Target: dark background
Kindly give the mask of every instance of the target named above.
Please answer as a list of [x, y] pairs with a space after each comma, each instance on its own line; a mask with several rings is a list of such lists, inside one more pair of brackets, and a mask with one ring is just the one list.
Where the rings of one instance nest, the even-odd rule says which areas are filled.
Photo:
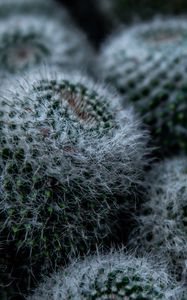
[[[110, 33], [114, 29], [113, 26], [114, 25], [111, 16], [107, 16], [107, 12], [102, 11], [99, 7], [99, 4], [104, 0], [54, 0], [57, 2], [62, 4], [68, 9], [74, 20], [79, 26], [82, 29], [86, 32], [89, 39], [94, 47], [98, 49], [101, 43]], [[114, 5], [112, 13], [116, 18], [120, 22], [127, 23], [131, 22], [135, 20], [147, 20], [151, 18], [155, 15], [163, 15], [167, 16], [174, 15], [187, 15], [187, 0], [110, 0]]]
[[[93, 0], [55, 0], [59, 3], [63, 4], [70, 12], [73, 17], [73, 18], [78, 25], [86, 32], [89, 39], [95, 47], [96, 48], [98, 48], [103, 39], [109, 34], [112, 29], [112, 25], [110, 21], [105, 14], [100, 11], [97, 5], [97, 2]], [[103, 0], [98, 0], [101, 1]]]

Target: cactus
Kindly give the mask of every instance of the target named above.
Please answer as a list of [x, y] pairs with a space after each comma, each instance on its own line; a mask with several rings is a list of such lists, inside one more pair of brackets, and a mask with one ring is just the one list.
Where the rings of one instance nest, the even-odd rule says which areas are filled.
[[135, 206], [135, 196], [140, 190], [141, 181], [147, 161], [145, 156], [146, 152], [147, 133], [141, 130], [139, 122], [131, 108], [122, 110], [117, 96], [79, 74], [62, 75], [57, 69], [43, 72], [37, 69], [28, 73], [24, 79], [14, 79], [11, 83], [11, 91], [3, 92], [9, 88], [4, 85], [0, 98], [0, 167], [1, 229], [1, 234], [6, 242], [3, 249], [10, 247], [13, 254], [20, 255], [22, 263], [26, 258], [29, 272], [46, 259], [54, 266], [58, 264], [69, 255], [82, 251], [109, 235], [112, 221], [110, 216], [122, 208]]
[[61, 23], [58, 19], [50, 19], [44, 16], [38, 18], [34, 15], [29, 15], [27, 16], [11, 16], [0, 21], [0, 64], [1, 74], [3, 77], [6, 72], [10, 73], [14, 73], [45, 62], [49, 63], [56, 64], [63, 68], [68, 67], [80, 68], [80, 66], [87, 68], [91, 67], [93, 56], [91, 48], [87, 43], [86, 39], [82, 33], [75, 29], [73, 25], [64, 23], [63, 27]]
[[139, 225], [132, 235], [130, 243], [134, 246], [135, 245], [142, 248], [142, 251], [149, 250], [155, 253], [162, 253], [162, 255], [168, 259], [172, 273], [176, 274], [178, 279], [182, 279], [187, 273], [186, 265], [187, 251], [187, 231], [186, 227], [187, 221], [187, 205], [186, 201], [187, 197], [187, 157], [175, 157], [156, 164], [147, 176], [147, 183], [148, 189], [147, 202], [143, 205], [141, 213], [137, 218]]
[[55, 273], [41, 284], [36, 290], [33, 296], [27, 298], [27, 300], [109, 300], [123, 300], [125, 299], [132, 300], [145, 299], [143, 300], [170, 299], [179, 299], [168, 297], [175, 294], [173, 284], [172, 284], [164, 266], [155, 264], [153, 268], [153, 263], [150, 259], [144, 258], [137, 258], [132, 255], [126, 254], [122, 252], [114, 252], [106, 255], [90, 257], [81, 262], [70, 265], [66, 270]]
[[134, 102], [138, 111], [142, 114], [144, 121], [150, 128], [156, 145], [161, 147], [162, 153], [174, 153], [180, 150], [187, 151], [187, 122], [185, 116], [187, 112], [186, 98], [187, 94], [186, 75], [187, 66], [186, 62], [187, 55], [186, 46], [187, 24], [186, 20], [176, 19], [161, 20], [157, 19], [152, 22], [134, 26], [128, 30], [123, 31], [116, 37], [114, 37], [106, 43], [101, 54], [101, 60], [104, 78], [109, 82], [113, 84], [124, 97]]

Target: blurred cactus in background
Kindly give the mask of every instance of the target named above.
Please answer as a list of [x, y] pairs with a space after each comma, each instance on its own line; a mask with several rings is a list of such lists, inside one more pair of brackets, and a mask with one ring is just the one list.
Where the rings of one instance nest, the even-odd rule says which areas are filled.
[[187, 157], [175, 157], [173, 158], [156, 164], [153, 168], [147, 175], [147, 183], [148, 187], [147, 200], [143, 206], [141, 212], [137, 218], [139, 222], [139, 227], [135, 231], [135, 235], [131, 241], [132, 245], [142, 249], [142, 252], [149, 250], [155, 254], [162, 253], [162, 257], [165, 257], [170, 263], [171, 272], [179, 279], [184, 279], [187, 274], [186, 260], [187, 256], [187, 231], [186, 227], [187, 221], [187, 205], [186, 201], [187, 197]]
[[179, 150], [187, 151], [187, 122], [185, 117], [187, 113], [187, 106], [186, 102], [187, 92], [186, 76], [187, 72], [187, 21], [183, 19], [170, 19], [166, 20], [156, 19], [154, 21], [140, 25], [135, 25], [126, 30], [122, 30], [119, 34], [112, 37], [103, 47], [100, 60], [102, 65], [103, 75], [107, 82], [115, 86], [119, 92], [123, 95], [125, 102], [130, 101], [134, 103], [136, 108], [141, 114], [145, 122], [150, 129], [155, 143], [160, 149], [161, 154], [168, 153], [173, 153]]
[[15, 15], [11, 13], [7, 18], [0, 20], [0, 64], [1, 76], [8, 75], [5, 73], [15, 73], [42, 63], [55, 64], [63, 68], [74, 68], [90, 71], [93, 67], [93, 63], [94, 57], [93, 52], [84, 35], [74, 25], [69, 17], [67, 12], [63, 11], [63, 13], [58, 15], [56, 19], [52, 18], [42, 13], [38, 18], [35, 14], [31, 13], [23, 15], [19, 14]]

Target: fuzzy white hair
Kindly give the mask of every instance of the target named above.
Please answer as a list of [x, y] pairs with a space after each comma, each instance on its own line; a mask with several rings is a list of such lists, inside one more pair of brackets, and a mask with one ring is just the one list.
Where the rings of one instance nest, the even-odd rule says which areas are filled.
[[162, 253], [162, 255], [168, 259], [172, 273], [181, 279], [185, 278], [187, 273], [186, 260], [187, 262], [187, 244], [186, 240], [187, 236], [186, 226], [187, 202], [187, 157], [174, 157], [174, 158], [166, 160], [155, 165], [148, 175], [146, 180], [148, 189], [147, 200], [144, 205], [140, 214], [137, 219], [139, 226], [132, 235], [130, 243], [142, 248], [142, 251], [148, 250], [154, 253]]
[[131, 108], [122, 109], [120, 103], [120, 97], [83, 75], [76, 73], [61, 74], [59, 69], [51, 69], [43, 71], [35, 69], [23, 77], [9, 79], [0, 91], [0, 144], [1, 148], [0, 157], [0, 209], [5, 217], [1, 222], [2, 231], [8, 227], [6, 238], [8, 242], [19, 240], [17, 251], [25, 249], [32, 253], [29, 258], [28, 265], [36, 266], [40, 270], [40, 265], [47, 255], [47, 259], [56, 267], [62, 259], [67, 259], [67, 256], [79, 253], [80, 247], [85, 250], [107, 237], [113, 232], [113, 226], [116, 221], [116, 214], [124, 209], [130, 209], [136, 205], [137, 196], [142, 189], [144, 169], [148, 162], [147, 157], [147, 147], [148, 133], [141, 128], [141, 123]]
[[[62, 151], [60, 156], [62, 160], [63, 168], [67, 165], [67, 169], [72, 170], [69, 172], [73, 178], [81, 175], [80, 171], [89, 166], [93, 173], [93, 178], [88, 182], [84, 177], [83, 185], [93, 187], [93, 192], [92, 196], [97, 195], [97, 187], [99, 186], [106, 191], [117, 192], [122, 195], [128, 191], [132, 184], [139, 182], [143, 171], [143, 167], [147, 164], [146, 156], [147, 152], [146, 141], [147, 143], [147, 132], [140, 129], [141, 123], [137, 116], [134, 112], [132, 107], [127, 107], [126, 109], [122, 109], [120, 104], [121, 98], [115, 93], [105, 87], [78, 73], [63, 74], [56, 68], [47, 71], [47, 69], [43, 72], [39, 69], [28, 73], [25, 77], [17, 77], [15, 79], [9, 79], [3, 86], [3, 90], [8, 90], [1, 94], [2, 101], [7, 103], [6, 109], [6, 113], [3, 118], [8, 124], [9, 120], [8, 113], [12, 110], [12, 106], [18, 111], [25, 101], [25, 97], [28, 97], [30, 109], [35, 105], [36, 97], [40, 95], [40, 91], [33, 92], [33, 87], [44, 80], [49, 82], [55, 79], [59, 83], [65, 80], [69, 81], [75, 85], [80, 84], [84, 85], [88, 90], [95, 91], [98, 95], [99, 101], [108, 107], [108, 109], [114, 117], [116, 124], [109, 134], [100, 135], [100, 134], [89, 135], [79, 134], [79, 139], [77, 145], [78, 152], [79, 154], [77, 158], [82, 163], [77, 166], [69, 163], [63, 154], [63, 142], [68, 141], [65, 131], [62, 134], [59, 139], [54, 139], [52, 134], [46, 141], [53, 146], [53, 152], [49, 152], [52, 161], [48, 160], [48, 170], [54, 171], [54, 163], [52, 158], [55, 152]], [[41, 115], [40, 119], [44, 121], [42, 126], [52, 127], [46, 116], [48, 107], [45, 107], [45, 95], [41, 96], [43, 102], [41, 109]], [[29, 113], [27, 122], [31, 124], [30, 129], [34, 135], [37, 131], [34, 126], [36, 121]], [[51, 132], [54, 134], [54, 129], [59, 130], [61, 121], [56, 114], [56, 128], [51, 128]], [[11, 133], [6, 125], [3, 130], [6, 135], [10, 137]], [[17, 134], [24, 139], [24, 130], [20, 128]], [[85, 128], [93, 127], [92, 123], [87, 122]], [[18, 125], [23, 121], [18, 117], [16, 121]], [[61, 173], [63, 180], [67, 179], [66, 175]], [[73, 152], [71, 155], [77, 155], [76, 152]], [[11, 88], [8, 87], [11, 81]], [[54, 99], [58, 96], [54, 94]], [[15, 135], [15, 130], [12, 134]]]
[[[112, 299], [118, 300], [122, 299], [137, 299], [142, 296], [148, 299], [171, 299], [175, 300], [180, 299], [182, 289], [174, 284], [169, 277], [164, 263], [155, 263], [154, 259], [146, 257], [138, 258], [131, 254], [121, 251], [112, 251], [108, 254], [103, 255], [97, 254], [96, 256], [88, 257], [84, 261], [73, 262], [68, 268], [53, 274], [49, 277], [44, 279], [42, 284], [37, 288], [33, 296], [26, 298], [29, 300], [61, 300], [72, 299], [80, 300], [97, 299], [101, 300]], [[135, 291], [131, 294], [127, 294], [133, 286], [133, 283], [137, 288], [137, 285], [141, 285], [142, 291]], [[129, 282], [126, 290], [126, 281], [128, 278]], [[111, 291], [108, 286], [111, 284]], [[114, 275], [112, 280], [112, 274]]]

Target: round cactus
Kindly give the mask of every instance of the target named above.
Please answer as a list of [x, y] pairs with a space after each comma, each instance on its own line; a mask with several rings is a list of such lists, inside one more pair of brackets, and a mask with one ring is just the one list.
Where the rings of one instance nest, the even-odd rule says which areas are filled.
[[122, 300], [126, 299], [130, 300], [173, 299], [169, 296], [176, 294], [165, 269], [162, 265], [153, 267], [153, 262], [145, 258], [139, 258], [119, 252], [115, 252], [107, 255], [91, 257], [86, 259], [82, 262], [75, 263], [73, 264], [62, 272], [55, 273], [41, 284], [33, 295], [26, 300], [98, 300]]
[[110, 217], [121, 208], [135, 206], [135, 195], [139, 190], [144, 167], [147, 161], [145, 156], [147, 152], [146, 148], [147, 134], [139, 128], [139, 123], [131, 109], [122, 110], [117, 97], [81, 75], [61, 75], [58, 71], [42, 72], [37, 70], [31, 72], [23, 79], [16, 79], [11, 82], [12, 92], [4, 92], [6, 85], [4, 85], [0, 98], [0, 165], [1, 231], [1, 235], [6, 242], [4, 248], [10, 247], [12, 260], [14, 248], [16, 255], [15, 262], [19, 254], [22, 262], [27, 259], [29, 272], [46, 259], [51, 262], [53, 266], [59, 264], [66, 256], [86, 249], [100, 240], [109, 235], [112, 221]]
[[11, 16], [0, 21], [0, 63], [1, 75], [18, 72], [35, 65], [46, 62], [59, 65], [61, 67], [87, 68], [91, 67], [93, 56], [91, 48], [88, 44], [83, 34], [76, 29], [71, 22], [67, 23], [65, 18], [64, 23], [57, 19], [50, 19], [45, 16], [40, 16], [38, 19], [35, 15], [17, 16]]
[[186, 74], [187, 72], [187, 28], [187, 22], [180, 19], [160, 20], [156, 19], [155, 21], [141, 25], [137, 25], [128, 30], [122, 31], [117, 37], [113, 37], [104, 47], [101, 57], [104, 78], [111, 83], [128, 99], [134, 102], [138, 111], [142, 114], [144, 121], [151, 129], [154, 140], [158, 142], [157, 145], [161, 147], [162, 152], [168, 152], [182, 150], [187, 152], [187, 122], [185, 116], [187, 112], [186, 98], [187, 94]]
[[187, 256], [187, 231], [186, 227], [187, 223], [187, 205], [186, 201], [187, 197], [187, 157], [178, 157], [156, 164], [147, 176], [148, 192], [148, 201], [143, 206], [142, 211], [138, 218], [139, 226], [133, 235], [131, 243], [139, 247], [141, 246], [143, 250], [149, 250], [153, 252], [161, 252], [164, 256], [168, 258], [172, 272], [180, 278], [186, 276], [187, 272], [186, 264]]

